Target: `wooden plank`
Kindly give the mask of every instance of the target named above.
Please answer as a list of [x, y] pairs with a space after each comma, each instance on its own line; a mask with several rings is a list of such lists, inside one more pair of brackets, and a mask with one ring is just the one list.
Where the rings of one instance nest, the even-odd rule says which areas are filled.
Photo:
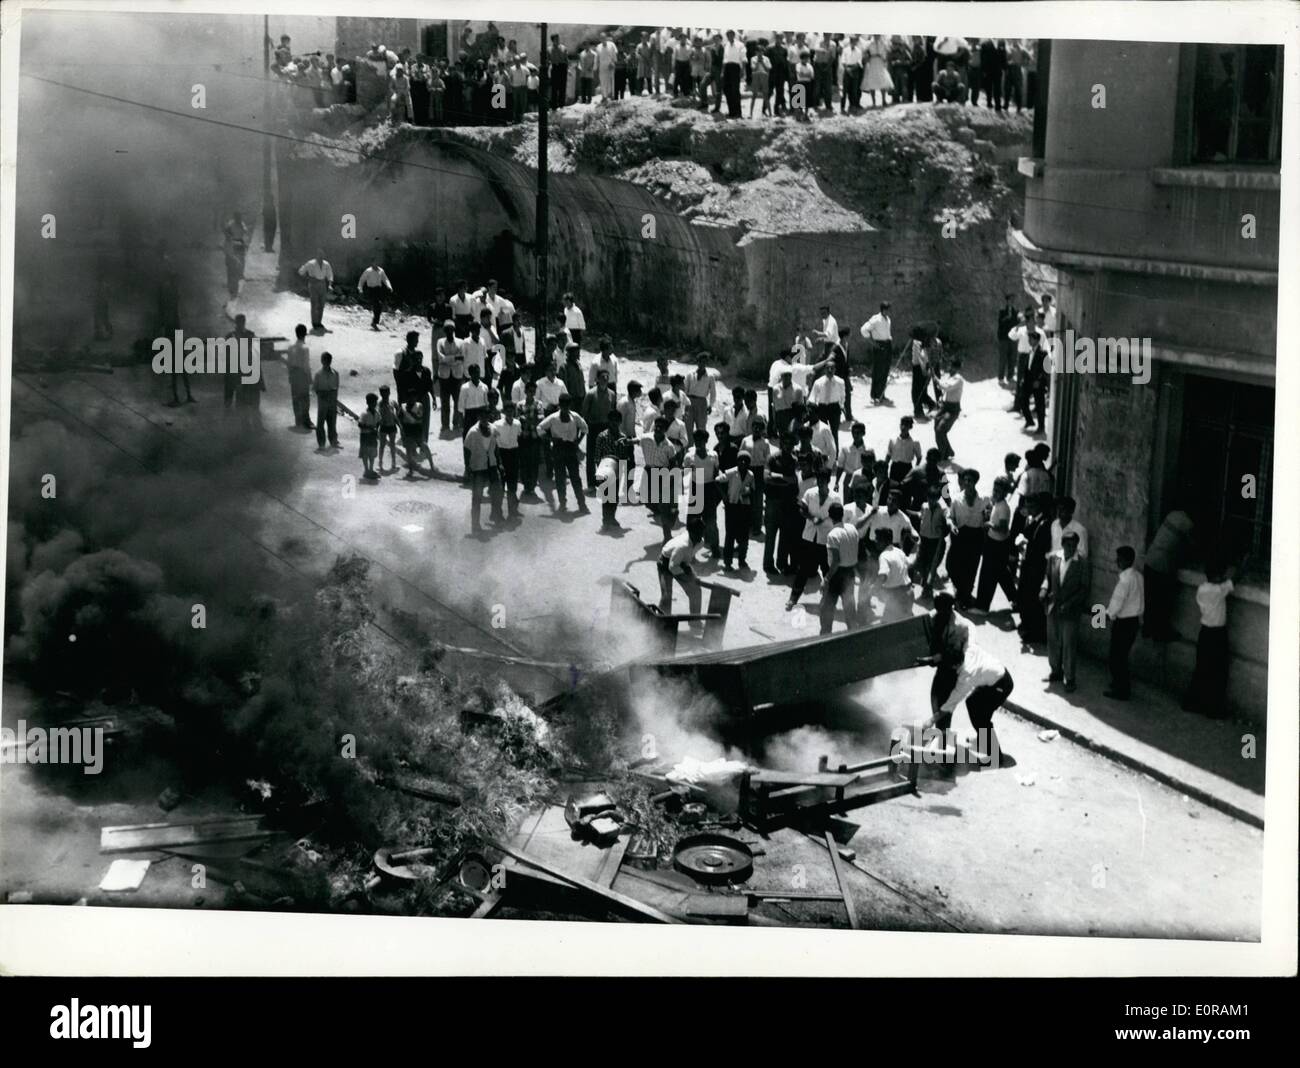
[[586, 890], [641, 916], [659, 923], [678, 924], [682, 921], [634, 899], [580, 876], [569, 874], [551, 867], [521, 851], [499, 842], [489, 839], [488, 844], [499, 851], [554, 877]]
[[605, 850], [601, 865], [593, 881], [606, 888], [610, 888], [616, 878], [631, 840], [631, 834], [621, 835], [610, 847]]
[[837, 885], [843, 900], [850, 928], [858, 930], [858, 923], [855, 909], [848, 890], [844, 882], [840, 861], [839, 847], [829, 830], [824, 833], [825, 844], [828, 850]]
[[105, 827], [101, 828], [100, 853], [151, 851], [207, 842], [255, 839], [272, 837], [277, 833], [263, 829], [261, 816], [225, 817], [181, 823], [159, 823]]
[[839, 788], [851, 785], [859, 780], [860, 775], [856, 773], [815, 772], [805, 773], [798, 773], [764, 770], [759, 770], [751, 773], [751, 784], [763, 784], [773, 786], [810, 786], [832, 788]]

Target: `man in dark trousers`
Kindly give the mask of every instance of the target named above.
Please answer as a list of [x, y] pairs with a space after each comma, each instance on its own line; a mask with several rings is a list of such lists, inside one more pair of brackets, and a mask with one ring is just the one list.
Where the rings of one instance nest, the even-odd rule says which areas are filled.
[[555, 110], [564, 107], [567, 88], [568, 66], [568, 52], [560, 43], [559, 34], [552, 34], [548, 58], [550, 66], [550, 109]]
[[1079, 617], [1087, 610], [1091, 584], [1089, 561], [1078, 554], [1079, 536], [1072, 530], [1066, 530], [1061, 538], [1062, 548], [1049, 555], [1045, 596], [1050, 672], [1047, 682], [1064, 681], [1065, 692], [1076, 691], [1076, 670]]
[[1004, 304], [998, 313], [997, 332], [999, 358], [998, 367], [998, 383], [1016, 383], [1016, 358], [1017, 342], [1007, 336], [1018, 323], [1019, 312], [1015, 305], [1013, 295], [1008, 293], [1004, 297]]
[[774, 41], [768, 48], [768, 57], [771, 63], [771, 74], [773, 97], [773, 114], [777, 116], [785, 114], [786, 110], [785, 88], [789, 80], [788, 55], [784, 35], [778, 31], [774, 36]]
[[1005, 41], [986, 38], [979, 45], [979, 74], [987, 105], [991, 103], [999, 114], [1003, 109], [1002, 86], [1007, 60], [1007, 53]]
[[1130, 694], [1129, 654], [1138, 634], [1144, 609], [1144, 593], [1143, 578], [1135, 568], [1135, 550], [1130, 546], [1120, 546], [1116, 552], [1117, 580], [1106, 611], [1110, 633], [1109, 663], [1112, 686], [1103, 695], [1116, 700], [1129, 700]]

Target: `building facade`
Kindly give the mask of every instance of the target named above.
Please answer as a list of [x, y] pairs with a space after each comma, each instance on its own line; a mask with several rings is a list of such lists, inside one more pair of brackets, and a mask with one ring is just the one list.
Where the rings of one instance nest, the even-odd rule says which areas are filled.
[[[1034, 155], [1019, 164], [1027, 179], [1024, 227], [1010, 236], [1025, 260], [1029, 289], [1056, 297], [1060, 336], [1091, 339], [1120, 373], [1053, 370], [1050, 429], [1058, 491], [1078, 500], [1078, 518], [1089, 528], [1095, 603], [1105, 605], [1116, 575], [1115, 548], [1131, 544], [1141, 567], [1146, 548], [1169, 512], [1184, 509], [1196, 523], [1191, 543], [1180, 561], [1172, 643], [1140, 640], [1134, 652], [1134, 671], [1177, 692], [1190, 681], [1199, 617], [1194, 595], [1208, 560], [1223, 557], [1236, 569], [1236, 589], [1230, 603], [1230, 712], [1263, 722], [1266, 708], [1280, 193], [1282, 48], [1273, 46], [1044, 40], [1038, 69], [1046, 90], [1036, 118]], [[1121, 339], [1134, 349], [1149, 344], [1150, 364], [1141, 375], [1120, 367]], [[1104, 629], [1086, 628], [1091, 650], [1103, 655], [1108, 638]]]

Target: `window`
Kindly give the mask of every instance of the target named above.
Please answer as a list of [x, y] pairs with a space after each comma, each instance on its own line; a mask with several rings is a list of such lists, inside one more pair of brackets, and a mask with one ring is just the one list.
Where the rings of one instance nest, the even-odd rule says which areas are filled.
[[[1196, 524], [1194, 539], [1202, 560], [1217, 550], [1238, 566], [1243, 576], [1267, 578], [1270, 558], [1274, 421], [1274, 392], [1271, 388], [1188, 374], [1184, 381], [1182, 441], [1179, 457], [1180, 498]], [[1253, 487], [1244, 481], [1246, 475], [1254, 476]]]
[[1272, 163], [1280, 160], [1281, 118], [1282, 47], [1267, 45], [1218, 45], [1202, 44], [1195, 46], [1195, 68], [1192, 106], [1191, 161], [1199, 163]]

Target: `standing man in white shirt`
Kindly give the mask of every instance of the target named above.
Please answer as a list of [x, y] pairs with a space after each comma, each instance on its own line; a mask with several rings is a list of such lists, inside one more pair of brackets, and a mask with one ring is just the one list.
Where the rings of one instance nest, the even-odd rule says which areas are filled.
[[692, 434], [695, 429], [709, 430], [709, 416], [716, 399], [716, 379], [707, 366], [708, 352], [701, 351], [696, 357], [697, 365], [695, 370], [686, 376], [684, 386], [688, 406], [682, 414], [688, 434]]
[[385, 292], [391, 293], [393, 289], [390, 281], [383, 268], [379, 266], [377, 260], [372, 260], [370, 264], [362, 273], [359, 279], [357, 289], [363, 303], [372, 309], [372, 330], [378, 331], [384, 302]]
[[565, 328], [568, 332], [571, 343], [580, 345], [586, 328], [585, 317], [582, 311], [575, 303], [572, 293], [566, 292], [563, 296], [563, 316]]
[[877, 579], [883, 605], [883, 612], [880, 622], [887, 623], [911, 617], [913, 601], [909, 559], [904, 551], [895, 541], [892, 530], [887, 527], [879, 527], [874, 530], [874, 536], [878, 549]]
[[840, 504], [842, 513], [843, 502], [840, 494], [830, 489], [830, 468], [824, 464], [819, 466], [816, 475], [817, 485], [807, 489], [799, 503], [799, 510], [805, 520], [802, 538], [799, 547], [799, 557], [797, 570], [785, 610], [790, 612], [796, 606], [806, 587], [808, 579], [827, 566], [825, 545], [833, 524], [828, 511], [833, 504]]
[[829, 428], [835, 448], [828, 454], [833, 461], [837, 453], [841, 418], [845, 398], [843, 383], [835, 376], [835, 368], [830, 361], [822, 366], [822, 374], [814, 382], [808, 400], [810, 408], [819, 418], [829, 423]]
[[723, 47], [722, 92], [726, 100], [729, 118], [740, 118], [742, 114], [741, 109], [741, 75], [746, 56], [745, 44], [738, 39], [734, 30], [726, 30], [726, 42]]
[[1086, 528], [1074, 518], [1076, 507], [1075, 498], [1063, 496], [1056, 501], [1056, 517], [1050, 525], [1052, 551], [1059, 551], [1062, 546], [1063, 534], [1068, 531], [1074, 533], [1078, 539], [1078, 554], [1083, 557], [1088, 557], [1088, 533]]
[[460, 388], [465, 374], [463, 343], [455, 336], [455, 322], [449, 319], [443, 322], [443, 337], [439, 339], [435, 347], [436, 368], [441, 406], [441, 429], [446, 433], [451, 427], [453, 414], [456, 421], [455, 426], [460, 426], [460, 410], [457, 402]]
[[1206, 564], [1206, 581], [1197, 588], [1196, 597], [1201, 623], [1197, 641], [1196, 660], [1191, 684], [1181, 705], [1184, 709], [1216, 719], [1227, 718], [1226, 695], [1229, 664], [1229, 650], [1227, 620], [1228, 599], [1235, 587], [1230, 575], [1231, 571], [1218, 560], [1212, 560]]
[[307, 278], [312, 332], [326, 333], [323, 323], [323, 309], [325, 300], [331, 289], [334, 279], [331, 265], [324, 257], [324, 249], [318, 246], [315, 258], [302, 265], [298, 271], [299, 276]]
[[617, 391], [618, 385], [618, 360], [612, 349], [612, 339], [606, 334], [600, 338], [600, 355], [589, 365], [587, 380], [589, 386], [595, 386], [598, 375], [602, 370], [606, 373], [609, 386]]
[[600, 44], [595, 47], [598, 80], [603, 103], [611, 103], [614, 98], [614, 69], [617, 56], [617, 49], [608, 33], [602, 33]]
[[840, 603], [847, 628], [852, 629], [859, 620], [855, 597], [855, 583], [859, 554], [859, 535], [855, 524], [845, 520], [845, 510], [843, 504], [835, 503], [828, 508], [828, 516], [832, 526], [827, 535], [826, 549], [827, 557], [827, 576], [822, 595], [819, 613], [821, 634], [828, 634], [832, 631], [836, 601]]
[[939, 381], [943, 399], [940, 412], [935, 421], [934, 427], [935, 439], [944, 459], [952, 459], [956, 454], [947, 435], [955, 424], [960, 415], [965, 382], [961, 372], [962, 362], [958, 359], [952, 359], [949, 372], [941, 374]]
[[1130, 546], [1121, 546], [1116, 550], [1117, 580], [1106, 611], [1110, 627], [1109, 667], [1111, 676], [1111, 688], [1104, 691], [1104, 696], [1123, 701], [1130, 698], [1129, 654], [1139, 632], [1141, 617], [1145, 609], [1143, 576], [1135, 569], [1135, 550]]
[[579, 414], [570, 411], [570, 398], [567, 392], [559, 397], [559, 410], [543, 419], [538, 428], [540, 435], [551, 442], [555, 472], [555, 484], [561, 512], [567, 510], [567, 484], [572, 486], [580, 513], [585, 514], [590, 511], [585, 501], [578, 461], [579, 447], [588, 430], [587, 424]]
[[872, 347], [871, 380], [871, 398], [874, 404], [884, 403], [892, 354], [892, 321], [890, 315], [891, 302], [885, 301], [880, 304], [878, 313], [866, 321], [861, 328], [860, 333], [863, 338], [868, 340]]

